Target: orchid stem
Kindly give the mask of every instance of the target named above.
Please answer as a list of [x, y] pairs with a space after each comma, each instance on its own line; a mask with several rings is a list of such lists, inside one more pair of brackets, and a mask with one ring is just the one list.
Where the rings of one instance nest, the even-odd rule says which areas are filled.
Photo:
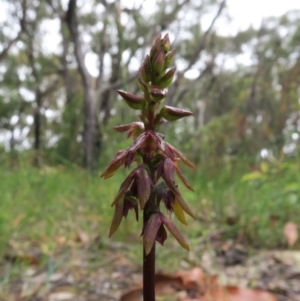
[[[155, 241], [154, 244], [149, 254], [147, 255], [145, 254], [145, 250], [144, 248], [143, 255], [143, 300], [146, 301], [155, 301]], [[147, 217], [144, 211], [144, 226], [146, 221]]]

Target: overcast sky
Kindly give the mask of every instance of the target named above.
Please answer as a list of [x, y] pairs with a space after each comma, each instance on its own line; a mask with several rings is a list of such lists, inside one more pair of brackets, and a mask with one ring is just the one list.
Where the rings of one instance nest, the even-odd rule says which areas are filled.
[[225, 34], [231, 33], [233, 34], [239, 30], [248, 28], [247, 27], [252, 24], [252, 25], [257, 28], [260, 26], [262, 18], [269, 16], [280, 16], [290, 10], [295, 9], [300, 9], [300, 0], [227, 0], [227, 4], [229, 12], [233, 20], [232, 19], [231, 25], [226, 24], [226, 26], [218, 21], [217, 27], [219, 31]]

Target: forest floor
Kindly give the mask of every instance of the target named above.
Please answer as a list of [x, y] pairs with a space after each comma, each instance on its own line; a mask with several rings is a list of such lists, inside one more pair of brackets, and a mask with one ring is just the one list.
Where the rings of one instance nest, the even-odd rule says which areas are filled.
[[[21, 244], [15, 243], [11, 248], [11, 253], [7, 254], [1, 268], [3, 274], [11, 275], [3, 280], [0, 287], [0, 300], [7, 301], [107, 301], [127, 300], [124, 296], [121, 300], [122, 293], [140, 286], [142, 279], [142, 269], [141, 265], [132, 249], [132, 244], [123, 243], [95, 238], [92, 242], [82, 231], [75, 241], [72, 248], [60, 248], [48, 258], [41, 259], [38, 249], [31, 248], [31, 255], [20, 252]], [[218, 275], [219, 284], [260, 289], [271, 292], [275, 295], [278, 301], [300, 301], [300, 251], [290, 250], [249, 251], [247, 247], [231, 240], [223, 241], [218, 235], [215, 237], [211, 236], [209, 242], [200, 239], [190, 252], [181, 258], [173, 256], [173, 260], [177, 261], [173, 268], [166, 266], [162, 262], [162, 268], [158, 267], [158, 271], [171, 276], [176, 272], [172, 269], [191, 271], [194, 267], [199, 267], [208, 275]], [[190, 299], [179, 299], [183, 292], [179, 290], [172, 295], [160, 296], [157, 300], [163, 301], [172, 300], [192, 300]], [[175, 241], [171, 248], [176, 248]], [[186, 296], [192, 292], [185, 292]]]
[[[142, 258], [141, 221], [136, 223], [132, 214], [123, 222], [114, 236], [108, 241], [107, 235], [112, 215], [111, 201], [124, 177], [122, 173], [117, 174], [113, 180], [103, 181], [96, 177], [89, 176], [79, 168], [69, 169], [62, 167], [38, 170], [26, 168], [15, 171], [1, 171], [0, 178], [1, 201], [0, 206], [0, 301], [139, 301], [139, 297], [130, 299], [124, 297], [124, 292], [136, 288], [137, 297], [141, 287]], [[299, 174], [276, 177], [266, 182], [242, 182], [241, 177], [246, 171], [230, 173], [225, 169], [215, 177], [207, 178], [201, 173], [193, 175], [190, 180], [196, 192], [184, 191], [184, 197], [196, 213], [196, 220], [188, 219], [188, 227], [175, 223], [187, 239], [191, 251], [187, 252], [179, 246], [173, 237], [169, 237], [163, 246], [157, 246], [157, 271], [164, 284], [158, 283], [160, 288], [175, 280], [174, 277], [183, 271], [193, 279], [195, 270], [200, 275], [196, 282], [205, 291], [201, 278], [203, 273], [209, 277], [217, 274], [220, 285], [263, 290], [268, 291], [275, 295], [278, 301], [300, 301], [300, 258], [299, 243], [293, 231], [288, 233], [293, 242], [289, 243], [283, 227], [289, 222], [296, 227], [300, 225], [300, 213], [298, 185], [294, 183]], [[198, 300], [193, 295], [194, 291], [179, 285], [168, 290], [173, 294], [164, 296], [158, 295], [157, 301], [206, 301], [198, 291]], [[260, 301], [245, 298], [234, 301]]]

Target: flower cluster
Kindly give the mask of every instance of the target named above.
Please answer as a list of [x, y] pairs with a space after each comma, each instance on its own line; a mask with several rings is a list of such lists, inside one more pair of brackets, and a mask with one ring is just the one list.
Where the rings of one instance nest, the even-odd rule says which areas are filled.
[[175, 174], [188, 189], [193, 190], [178, 168], [178, 160], [190, 167], [194, 168], [193, 164], [178, 150], [173, 146], [165, 141], [164, 136], [157, 132], [158, 127], [166, 121], [174, 121], [192, 115], [192, 112], [162, 104], [168, 93], [167, 87], [172, 83], [176, 68], [171, 66], [175, 52], [171, 48], [168, 34], [163, 37], [159, 35], [155, 38], [149, 54], [147, 55], [138, 73], [138, 83], [143, 95], [139, 96], [121, 90], [117, 92], [131, 109], [142, 111], [139, 116], [140, 121], [114, 127], [117, 132], [127, 132], [129, 137], [133, 138], [133, 143], [127, 148], [118, 152], [101, 176], [105, 179], [110, 178], [121, 166], [130, 167], [135, 161], [137, 165], [122, 183], [112, 203], [115, 208], [115, 212], [111, 226], [109, 236], [113, 235], [118, 228], [123, 218], [127, 216], [129, 210], [134, 210], [137, 221], [139, 209], [144, 211], [145, 221], [142, 233], [146, 255], [149, 254], [155, 241], [163, 244], [167, 237], [166, 227], [172, 233], [182, 247], [188, 250], [188, 245], [184, 238], [173, 222], [161, 212], [161, 206], [174, 213], [178, 220], [186, 224], [185, 212], [194, 218], [192, 210], [182, 197], [175, 179]]

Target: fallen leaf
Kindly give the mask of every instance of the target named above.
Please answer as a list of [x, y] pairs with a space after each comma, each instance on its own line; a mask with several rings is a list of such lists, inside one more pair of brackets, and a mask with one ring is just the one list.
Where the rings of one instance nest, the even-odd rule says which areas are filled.
[[[217, 280], [217, 276], [211, 276], [207, 284], [206, 291], [203, 297], [201, 295], [198, 300], [201, 301], [277, 301], [276, 297], [272, 294], [268, 292], [261, 290], [255, 289], [241, 288], [234, 286], [227, 286], [223, 287], [219, 285]], [[181, 300], [184, 301], [186, 300]]]
[[163, 295], [167, 294], [171, 294], [184, 289], [184, 285], [182, 280], [180, 276], [176, 275], [170, 275], [162, 273], [157, 273], [155, 276], [155, 286], [156, 294]]
[[142, 295], [142, 286], [140, 286], [134, 289], [129, 290], [122, 294], [120, 301], [142, 301], [143, 296]]
[[184, 287], [187, 288], [198, 286], [203, 286], [206, 282], [206, 276], [204, 272], [201, 268], [197, 267], [196, 267], [191, 270], [187, 271], [180, 271], [175, 274], [176, 276], [181, 278], [183, 283]]
[[286, 238], [287, 242], [290, 247], [294, 245], [298, 239], [298, 231], [297, 226], [296, 224], [291, 222], [287, 222], [284, 227], [284, 232], [283, 230], [284, 235]]
[[[208, 277], [201, 268], [195, 268], [189, 271], [180, 271], [173, 275], [169, 275], [162, 273], [157, 273], [156, 276], [155, 290], [157, 295], [168, 295], [176, 293], [176, 300], [183, 301], [277, 301], [276, 297], [271, 293], [261, 290], [242, 288], [231, 286], [219, 286], [217, 276]], [[136, 288], [125, 292], [121, 297], [120, 301], [142, 301], [142, 285]]]

